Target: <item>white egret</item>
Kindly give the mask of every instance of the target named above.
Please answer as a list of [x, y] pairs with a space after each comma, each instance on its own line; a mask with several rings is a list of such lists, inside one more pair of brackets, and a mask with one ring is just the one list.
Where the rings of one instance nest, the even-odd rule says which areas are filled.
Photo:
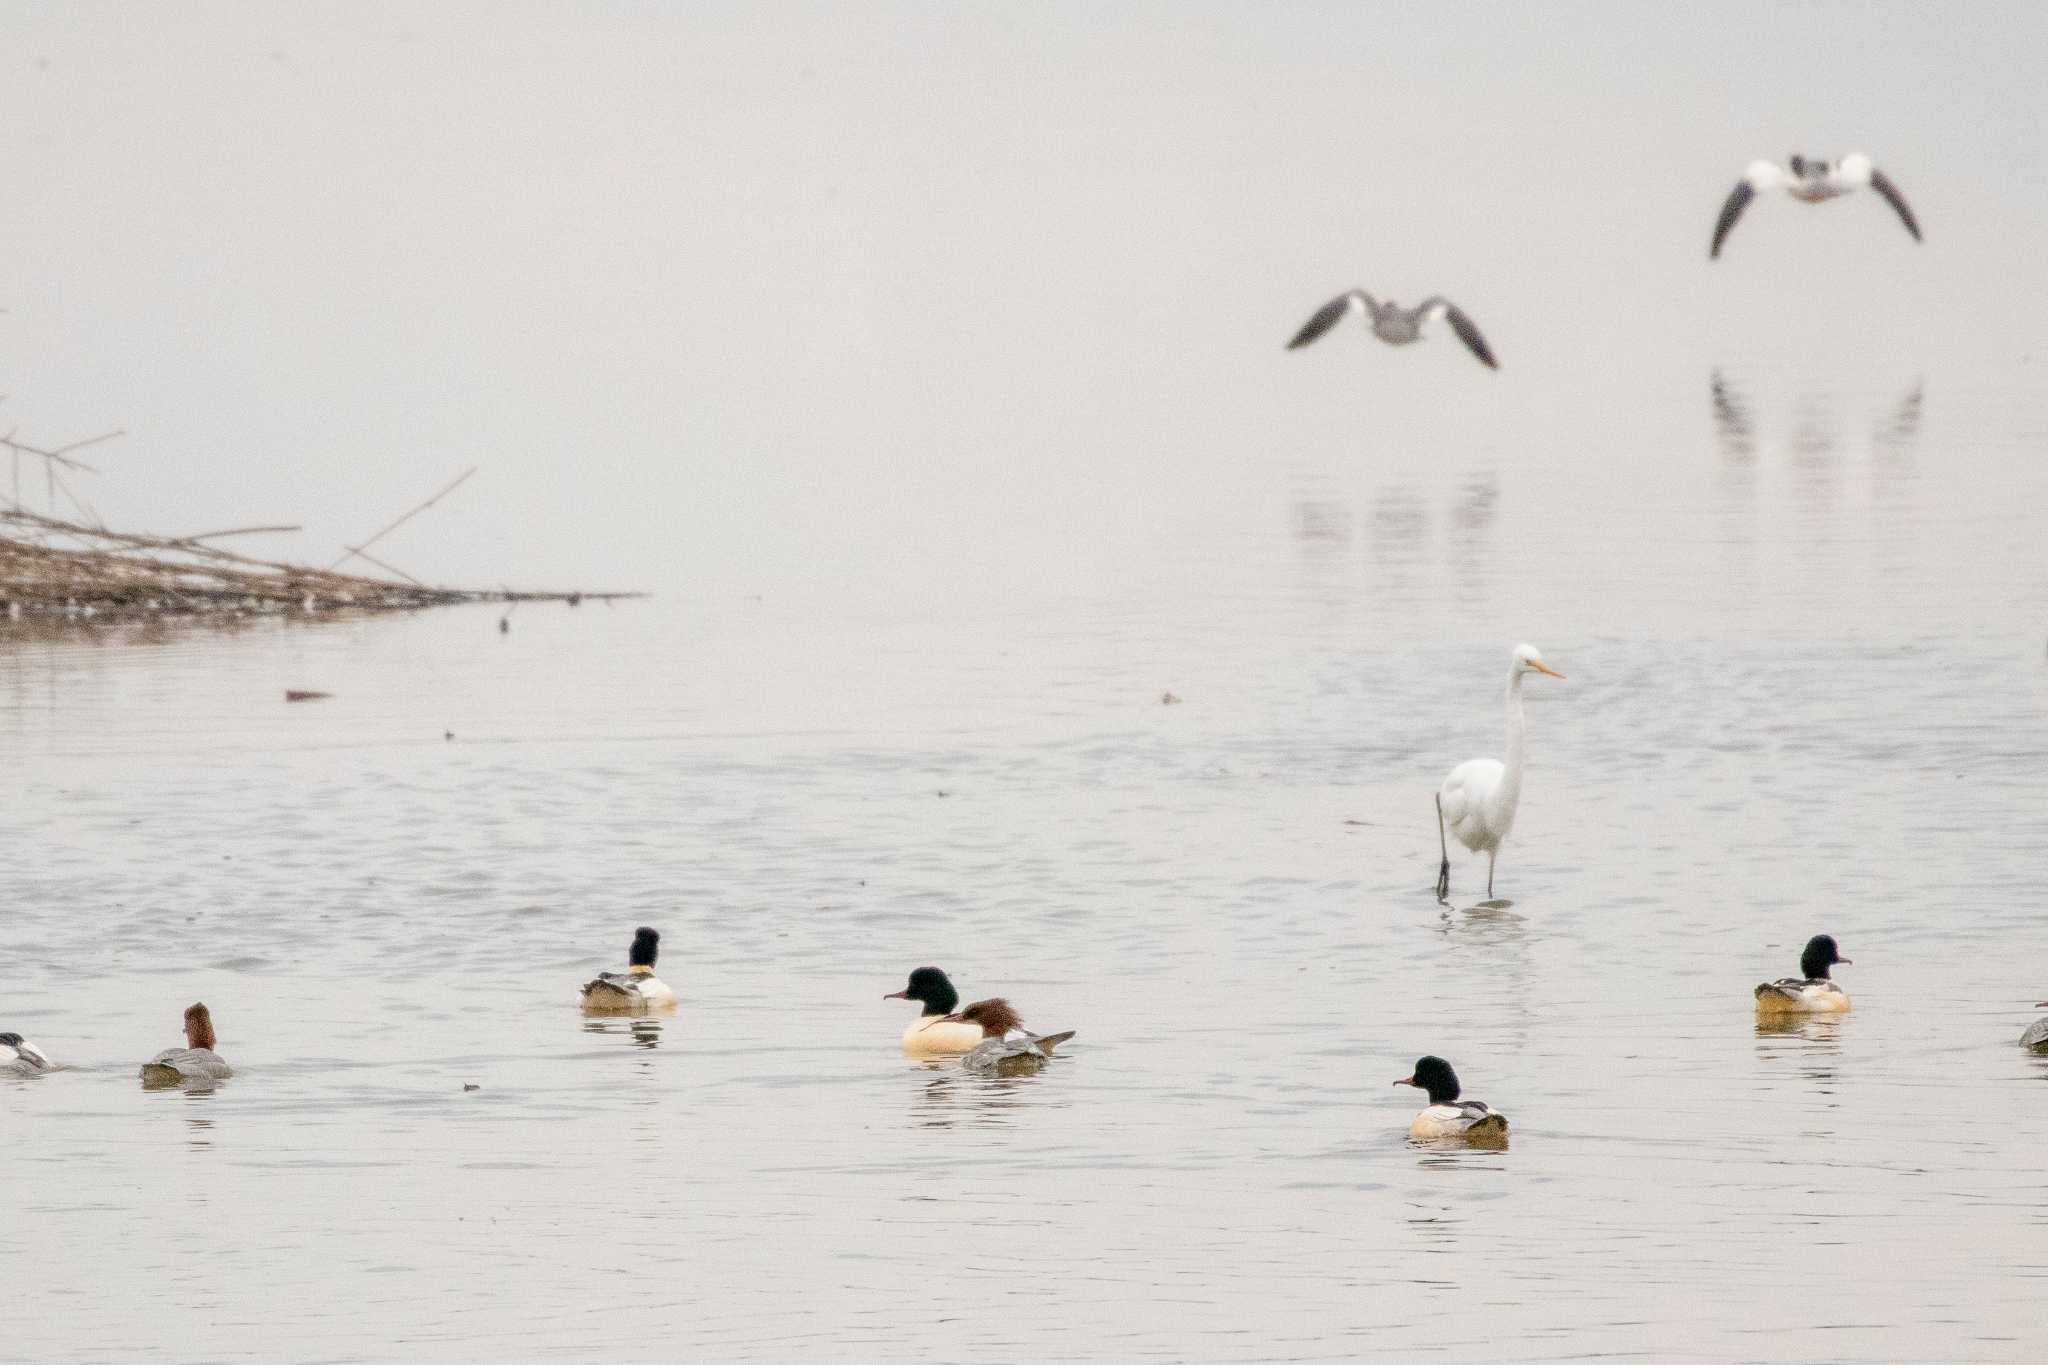
[[1524, 756], [1524, 718], [1521, 693], [1523, 678], [1532, 671], [1561, 679], [1565, 676], [1547, 666], [1535, 646], [1521, 643], [1513, 652], [1506, 697], [1506, 762], [1483, 757], [1462, 763], [1449, 772], [1436, 797], [1442, 857], [1436, 895], [1440, 903], [1448, 901], [1450, 867], [1445, 829], [1472, 852], [1486, 851], [1489, 857], [1487, 896], [1492, 899], [1494, 866], [1500, 847], [1512, 827], [1521, 791]]

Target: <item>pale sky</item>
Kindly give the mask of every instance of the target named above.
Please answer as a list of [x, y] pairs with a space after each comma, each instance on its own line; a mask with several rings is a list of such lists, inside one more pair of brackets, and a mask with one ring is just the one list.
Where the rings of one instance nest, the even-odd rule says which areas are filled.
[[[865, 574], [904, 584], [977, 567], [1018, 523], [1049, 556], [1129, 533], [1165, 468], [1188, 480], [1257, 442], [1292, 448], [1358, 439], [1309, 396], [1330, 380], [1279, 349], [1315, 304], [1353, 283], [1404, 299], [1444, 291], [1480, 319], [1504, 364], [1482, 400], [1545, 443], [1593, 406], [1627, 401], [1636, 373], [1701, 372], [1745, 333], [1759, 345], [1863, 347], [1884, 363], [1903, 330], [1950, 354], [2007, 364], [2032, 343], [2048, 202], [2041, 176], [2048, 19], [2039, 5], [1417, 7], [992, 5], [64, 5], [12, 5], [0, 19], [0, 185], [0, 413], [24, 438], [51, 442], [125, 426], [82, 489], [111, 521], [166, 532], [291, 520], [309, 529], [266, 548], [320, 563], [472, 463], [479, 476], [387, 546], [399, 565], [454, 581], [729, 592]], [[1810, 211], [1779, 201], [1754, 208], [1719, 264], [1704, 258], [1714, 210], [1750, 158], [1861, 149], [1903, 185], [1929, 233], [1916, 250], [1874, 200]], [[1402, 382], [1466, 385], [1470, 376], [1435, 355]]]

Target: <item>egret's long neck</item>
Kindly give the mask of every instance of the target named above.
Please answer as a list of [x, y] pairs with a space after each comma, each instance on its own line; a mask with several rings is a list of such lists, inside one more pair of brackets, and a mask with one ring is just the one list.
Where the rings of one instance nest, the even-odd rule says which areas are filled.
[[1525, 722], [1522, 699], [1523, 671], [1517, 666], [1511, 673], [1506, 690], [1506, 746], [1504, 758], [1504, 771], [1497, 797], [1498, 804], [1505, 810], [1513, 810], [1518, 801], [1523, 772], [1525, 737]]

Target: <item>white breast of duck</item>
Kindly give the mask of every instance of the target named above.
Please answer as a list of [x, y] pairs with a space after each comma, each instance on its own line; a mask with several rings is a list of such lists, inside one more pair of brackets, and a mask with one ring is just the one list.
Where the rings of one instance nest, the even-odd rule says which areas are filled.
[[0, 1032], [0, 1073], [25, 1076], [43, 1074], [54, 1069], [54, 1064], [35, 1044], [12, 1032]]
[[629, 967], [625, 973], [604, 972], [581, 987], [580, 1002], [585, 1011], [593, 1013], [634, 1013], [675, 1008], [677, 1001], [676, 993], [653, 974], [661, 937], [655, 929], [643, 926], [637, 930], [629, 952]]
[[192, 1080], [222, 1080], [232, 1075], [232, 1069], [214, 1049], [216, 1039], [208, 1008], [202, 1003], [195, 1003], [185, 1011], [184, 1019], [187, 1047], [162, 1050], [140, 1068], [141, 1077], [148, 1084], [160, 1085]]
[[1840, 957], [1836, 941], [1830, 935], [1819, 935], [1810, 940], [1802, 954], [1801, 969], [1805, 976], [1758, 984], [1754, 993], [1759, 1013], [1831, 1013], [1850, 1011], [1850, 1001], [1845, 991], [1828, 977], [1830, 968], [1837, 964], [1853, 965], [1849, 959]]
[[1435, 1139], [1471, 1136], [1477, 1131], [1506, 1133], [1507, 1118], [1482, 1101], [1464, 1100], [1447, 1104], [1432, 1104], [1418, 1114], [1411, 1125], [1410, 1136], [1421, 1139]]
[[1441, 1057], [1425, 1056], [1417, 1061], [1412, 1075], [1393, 1084], [1414, 1086], [1426, 1090], [1431, 1102], [1411, 1123], [1410, 1136], [1416, 1139], [1505, 1139], [1509, 1124], [1505, 1116], [1482, 1101], [1460, 1099], [1461, 1087], [1454, 1070]]
[[904, 1051], [913, 1056], [948, 1055], [969, 1052], [983, 1041], [986, 1035], [980, 1025], [950, 1015], [946, 1016], [922, 1016], [904, 1029], [902, 1044]]

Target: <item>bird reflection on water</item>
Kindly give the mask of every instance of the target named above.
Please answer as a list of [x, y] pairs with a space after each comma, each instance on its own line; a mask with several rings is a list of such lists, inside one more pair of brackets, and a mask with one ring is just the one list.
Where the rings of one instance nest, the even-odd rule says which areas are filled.
[[982, 1076], [966, 1073], [953, 1058], [929, 1058], [912, 1062], [912, 1071], [930, 1073], [914, 1094], [913, 1126], [928, 1128], [1008, 1125], [1013, 1115], [1043, 1101], [1032, 1089], [1049, 1082], [1059, 1063], [1026, 1074]]
[[582, 1031], [586, 1033], [627, 1036], [633, 1046], [649, 1049], [658, 1047], [661, 1041], [663, 1020], [641, 1016], [629, 1018], [588, 1018], [582, 1021]]

